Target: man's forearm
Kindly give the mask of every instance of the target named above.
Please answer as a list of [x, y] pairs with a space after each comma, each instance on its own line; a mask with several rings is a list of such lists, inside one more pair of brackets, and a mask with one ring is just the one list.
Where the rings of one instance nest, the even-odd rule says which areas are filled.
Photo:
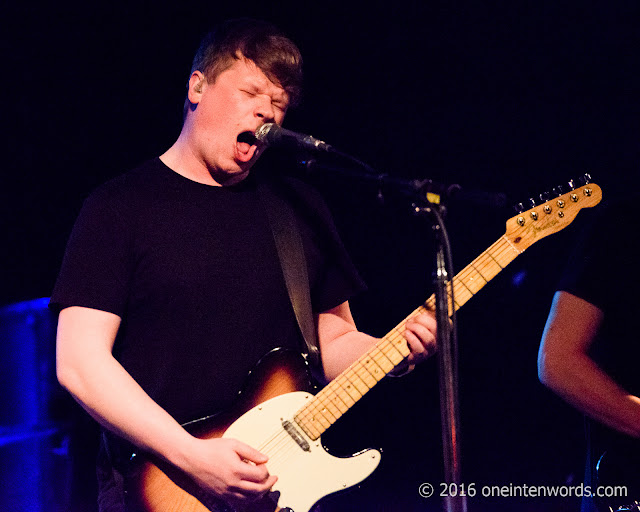
[[151, 399], [148, 395], [111, 354], [109, 339], [115, 336], [119, 323], [115, 316], [82, 308], [69, 308], [61, 313], [58, 331], [57, 368], [59, 381], [87, 411], [93, 418], [106, 428], [120, 435], [143, 449], [150, 451], [175, 464], [180, 464], [184, 453], [188, 448], [193, 438], [163, 409]]
[[629, 393], [621, 387], [603, 371], [586, 355], [578, 353], [562, 357], [556, 355], [548, 357], [542, 356], [540, 378], [543, 383], [580, 411], [592, 418], [620, 432], [633, 437], [640, 438], [640, 398]]

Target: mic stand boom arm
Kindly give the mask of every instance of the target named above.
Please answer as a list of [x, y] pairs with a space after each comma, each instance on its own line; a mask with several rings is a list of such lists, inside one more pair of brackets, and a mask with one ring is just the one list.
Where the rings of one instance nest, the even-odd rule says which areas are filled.
[[304, 159], [299, 162], [307, 171], [312, 172], [318, 170], [343, 177], [354, 179], [377, 186], [378, 194], [382, 196], [384, 189], [408, 198], [413, 201], [422, 201], [431, 197], [430, 193], [445, 199], [487, 207], [502, 208], [506, 203], [506, 194], [474, 190], [467, 190], [457, 184], [446, 184], [437, 182], [430, 179], [412, 180], [401, 178], [378, 172], [363, 162], [343, 153], [337, 154], [362, 167], [364, 171], [343, 166], [333, 165], [310, 158]]

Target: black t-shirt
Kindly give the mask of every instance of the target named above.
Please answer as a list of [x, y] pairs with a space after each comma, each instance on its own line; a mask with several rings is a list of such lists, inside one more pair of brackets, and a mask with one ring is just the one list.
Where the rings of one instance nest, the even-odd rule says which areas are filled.
[[[52, 308], [83, 306], [113, 313], [123, 318], [114, 348], [114, 355], [147, 393], [181, 423], [227, 408], [234, 399], [249, 371], [266, 352], [278, 346], [301, 350], [302, 341], [287, 292], [273, 237], [254, 178], [250, 177], [234, 187], [217, 187], [196, 183], [177, 174], [156, 159], [100, 187], [85, 202], [72, 233], [52, 298]], [[363, 288], [362, 283], [339, 241], [326, 206], [312, 189], [298, 181], [281, 179], [298, 217], [308, 269], [313, 310], [318, 313], [338, 305]]]

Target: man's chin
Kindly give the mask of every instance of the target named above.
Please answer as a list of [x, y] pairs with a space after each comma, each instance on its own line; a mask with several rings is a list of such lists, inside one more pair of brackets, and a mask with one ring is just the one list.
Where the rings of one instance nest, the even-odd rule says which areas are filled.
[[226, 186], [232, 185], [238, 183], [247, 177], [254, 162], [238, 163], [236, 161], [235, 165], [223, 170], [216, 170], [210, 171], [212, 178], [221, 185]]

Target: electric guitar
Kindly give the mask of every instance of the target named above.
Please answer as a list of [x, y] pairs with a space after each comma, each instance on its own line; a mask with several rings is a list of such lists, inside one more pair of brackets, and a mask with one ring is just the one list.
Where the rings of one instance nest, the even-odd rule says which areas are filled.
[[[270, 493], [257, 503], [237, 510], [198, 488], [190, 479], [168, 464], [153, 458], [145, 459], [129, 487], [131, 498], [143, 512], [205, 512], [212, 511], [273, 512], [288, 509], [298, 512], [307, 512], [324, 496], [357, 485], [375, 470], [381, 459], [380, 451], [369, 449], [345, 458], [335, 457], [326, 452], [321, 442], [321, 435], [410, 353], [408, 346], [402, 335], [403, 326], [407, 319], [428, 310], [436, 310], [433, 295], [341, 374], [315, 395], [308, 391], [307, 372], [303, 361], [289, 352], [277, 350], [265, 357], [251, 374], [239, 401], [233, 410], [184, 426], [200, 438], [236, 438], [269, 456], [268, 472], [279, 477]], [[533, 243], [568, 226], [582, 208], [593, 207], [601, 201], [601, 188], [594, 184], [586, 184], [515, 216], [507, 221], [505, 234], [459, 273], [447, 286], [453, 286], [455, 302], [449, 307], [458, 309], [470, 299], [505, 267]]]

